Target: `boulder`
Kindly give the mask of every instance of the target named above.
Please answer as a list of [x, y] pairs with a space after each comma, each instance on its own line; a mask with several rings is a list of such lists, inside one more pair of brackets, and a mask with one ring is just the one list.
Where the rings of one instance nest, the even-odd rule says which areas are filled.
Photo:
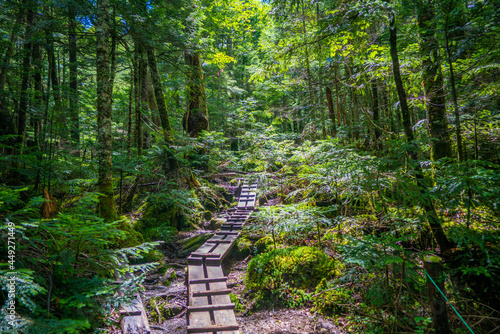
[[178, 256], [181, 257], [185, 257], [189, 256], [192, 252], [196, 250], [202, 245], [210, 238], [214, 235], [211, 233], [203, 233], [205, 234], [200, 234], [180, 241], [181, 248], [179, 251]]

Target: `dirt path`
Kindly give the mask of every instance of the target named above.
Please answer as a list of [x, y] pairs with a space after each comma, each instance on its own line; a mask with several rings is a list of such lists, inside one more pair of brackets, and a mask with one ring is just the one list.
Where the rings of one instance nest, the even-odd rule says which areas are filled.
[[[310, 307], [294, 309], [277, 308], [250, 312], [250, 314], [244, 316], [240, 313], [237, 313], [237, 320], [240, 326], [242, 334], [342, 334], [346, 332], [332, 321], [320, 316], [316, 316], [310, 312]], [[233, 294], [238, 297], [242, 304], [246, 306], [250, 302], [245, 297], [245, 291], [244, 278], [246, 271], [248, 260], [237, 261], [233, 260], [228, 262], [224, 269], [231, 272], [228, 275], [228, 285], [231, 289]], [[183, 304], [185, 309], [187, 297], [187, 292], [184, 282], [184, 270], [178, 269], [176, 271], [177, 279], [167, 288], [152, 288], [144, 293], [146, 300], [158, 294], [163, 294], [168, 295], [168, 302], [172, 304]], [[160, 323], [152, 321], [152, 317], [149, 317], [152, 331], [153, 334], [185, 334], [187, 325], [185, 311], [169, 319], [162, 320]], [[148, 312], [152, 309], [148, 308]]]

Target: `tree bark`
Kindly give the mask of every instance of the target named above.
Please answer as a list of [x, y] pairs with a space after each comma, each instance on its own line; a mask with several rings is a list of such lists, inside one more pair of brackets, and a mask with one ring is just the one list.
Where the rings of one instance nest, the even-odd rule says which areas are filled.
[[435, 161], [441, 158], [451, 156], [451, 149], [450, 136], [448, 130], [448, 125], [446, 119], [446, 110], [443, 78], [440, 66], [439, 47], [436, 37], [434, 36], [435, 26], [433, 6], [433, 2], [429, 0], [417, 0], [417, 11], [418, 15], [417, 19], [420, 30], [421, 41], [419, 45], [423, 68], [423, 81], [425, 94], [429, 133], [431, 141], [431, 159]]
[[438, 244], [442, 252], [446, 252], [455, 246], [453, 242], [449, 241], [444, 232], [441, 225], [440, 220], [437, 214], [428, 189], [425, 182], [421, 166], [418, 160], [418, 148], [415, 144], [413, 131], [411, 126], [406, 94], [400, 72], [400, 67], [397, 46], [397, 32], [395, 26], [395, 19], [392, 13], [390, 20], [390, 51], [393, 67], [394, 78], [400, 102], [401, 113], [403, 120], [403, 125], [409, 149], [408, 152], [413, 163], [413, 167], [415, 171], [415, 179], [420, 193], [422, 205], [426, 213], [426, 217]]
[[[21, 22], [24, 15], [24, 6], [20, 5], [18, 13], [11, 34], [9, 41], [9, 43], [7, 47], [1, 63], [0, 70], [0, 95], [5, 87], [6, 80], [9, 67], [11, 59], [14, 53], [16, 43], [21, 26]], [[0, 103], [3, 103], [3, 98], [0, 99]]]
[[77, 77], [78, 73], [77, 54], [77, 42], [76, 27], [77, 23], [76, 16], [76, 9], [74, 5], [70, 5], [68, 10], [69, 22], [68, 42], [69, 50], [69, 89], [70, 87], [69, 96], [69, 111], [71, 122], [71, 137], [74, 143], [78, 146], [79, 142], [80, 132], [78, 104], [78, 84]]
[[[379, 118], [379, 107], [378, 88], [377, 81], [373, 81], [371, 87], [372, 97], [373, 121], [378, 127], [380, 125]], [[374, 130], [375, 143], [378, 149], [381, 150], [383, 149], [383, 144], [380, 140], [381, 133], [379, 129], [380, 128], [375, 127]]]
[[172, 145], [173, 141], [171, 126], [169, 118], [167, 106], [165, 102], [161, 80], [158, 71], [157, 65], [156, 58], [153, 47], [149, 46], [148, 45], [147, 50], [150, 71], [154, 89], [156, 103], [158, 110], [164, 135], [165, 142], [169, 145]]
[[335, 114], [332, 97], [332, 93], [330, 87], [327, 86], [326, 88], [327, 106], [328, 104], [329, 115], [332, 122], [332, 135], [335, 135], [336, 131], [337, 131], [336, 126]]
[[[449, 27], [450, 23], [449, 20], [449, 16], [447, 13], [445, 27], [445, 33], [444, 31], [445, 38], [447, 57], [449, 68], [451, 88], [453, 103], [454, 107], [455, 125], [458, 159], [460, 163], [466, 160], [462, 144], [461, 127], [459, 111], [457, 91], [456, 89], [455, 78], [452, 55], [449, 38], [451, 34], [449, 31]], [[450, 4], [454, 4], [452, 1]]]
[[26, 25], [23, 49], [23, 57], [21, 81], [20, 101], [19, 102], [17, 125], [17, 133], [16, 144], [20, 154], [25, 139], [26, 131], [27, 117], [29, 105], [29, 84], [31, 75], [32, 45], [32, 34], [34, 14], [33, 11], [35, 4], [28, 0], [23, 3], [27, 6]]
[[134, 85], [134, 75], [135, 71], [134, 68], [134, 64], [133, 62], [132, 67], [130, 82], [129, 99], [128, 121], [127, 142], [127, 154], [130, 158], [131, 155], [132, 141], [132, 132], [133, 126], [132, 128], [133, 120], [133, 107]]
[[140, 42], [137, 37], [134, 42], [135, 43], [134, 58], [135, 67], [134, 76], [134, 91], [135, 89], [134, 97], [135, 101], [134, 105], [135, 111], [135, 140], [137, 151], [138, 156], [142, 156], [143, 140], [142, 115], [141, 107], [142, 95], [142, 71], [143, 61], [141, 61], [143, 50]]
[[43, 139], [44, 134], [42, 131], [42, 112], [44, 105], [44, 99], [43, 80], [42, 76], [43, 72], [43, 68], [41, 46], [41, 42], [35, 42], [33, 46], [34, 84], [34, 99], [33, 107], [34, 105], [33, 121], [34, 135], [35, 143], [39, 150], [41, 150]]
[[109, 53], [109, 0], [99, 0], [97, 4], [98, 10], [96, 25], [97, 83], [97, 123], [98, 127], [97, 142], [97, 146], [99, 165], [99, 173], [98, 186], [100, 195], [99, 200], [99, 215], [107, 221], [112, 221], [117, 220], [117, 213], [113, 193], [112, 168], [112, 130], [111, 125], [112, 97], [110, 76]]
[[188, 101], [186, 113], [184, 114], [183, 121], [183, 129], [192, 137], [197, 137], [201, 131], [209, 129], [209, 125], [207, 103], [204, 85], [203, 81], [204, 81], [200, 58], [198, 53], [186, 51], [185, 54], [185, 62], [190, 67], [189, 72], [189, 80], [187, 89], [188, 91]]

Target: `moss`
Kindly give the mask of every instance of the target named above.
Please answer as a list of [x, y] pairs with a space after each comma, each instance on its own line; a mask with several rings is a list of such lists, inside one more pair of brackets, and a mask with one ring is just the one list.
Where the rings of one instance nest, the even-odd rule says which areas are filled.
[[273, 240], [271, 236], [266, 236], [264, 237], [259, 239], [255, 244], [255, 249], [257, 254], [259, 254], [267, 252], [273, 249], [274, 245]]
[[196, 235], [196, 236], [180, 241], [181, 247], [182, 247], [178, 255], [180, 257], [186, 257], [192, 252], [199, 248], [203, 243], [211, 237], [214, 235], [210, 233], [206, 233], [204, 234]]
[[328, 283], [326, 279], [322, 279], [320, 283], [316, 288], [314, 302], [314, 310], [321, 314], [328, 316], [339, 315], [346, 312], [348, 307], [348, 304], [353, 302], [352, 291], [343, 289], [342, 287], [335, 288], [332, 284]]
[[231, 293], [229, 295], [231, 302], [235, 304], [235, 309], [234, 307], [235, 312], [241, 313], [245, 311], [245, 308], [238, 297], [238, 296], [235, 295]]
[[205, 211], [203, 215], [203, 216], [205, 220], [209, 220], [213, 218], [213, 213], [209, 211]]
[[[182, 307], [176, 304], [171, 304], [167, 301], [165, 301], [160, 297], [156, 297], [150, 299], [147, 306], [150, 311], [149, 315], [152, 321], [160, 324], [163, 320], [167, 320], [182, 312]], [[159, 315], [158, 313], [159, 310]]]
[[313, 288], [324, 278], [331, 278], [335, 272], [336, 261], [321, 251], [316, 248], [308, 246], [302, 247], [293, 247], [273, 250], [256, 256], [248, 265], [246, 280], [247, 288], [257, 290], [268, 290], [273, 288], [278, 282], [285, 282], [291, 286], [306, 289]]
[[178, 233], [177, 229], [165, 223], [157, 227], [154, 227], [146, 228], [143, 232], [144, 237], [148, 240], [155, 241], [163, 241], [169, 243], [173, 241], [175, 237]]
[[237, 259], [243, 259], [250, 255], [252, 252], [253, 245], [251, 241], [248, 239], [244, 237], [239, 237], [241, 238], [238, 238], [233, 249], [233, 253], [232, 255]]
[[163, 262], [165, 257], [164, 258], [164, 254], [161, 251], [154, 249], [139, 257], [135, 257], [130, 260], [131, 265], [132, 264], [140, 264], [154, 262]]
[[125, 219], [118, 223], [118, 229], [119, 229], [125, 232], [125, 236], [116, 241], [116, 244], [112, 247], [121, 248], [126, 248], [136, 246], [144, 242], [144, 238], [142, 234], [136, 231], [128, 221]]

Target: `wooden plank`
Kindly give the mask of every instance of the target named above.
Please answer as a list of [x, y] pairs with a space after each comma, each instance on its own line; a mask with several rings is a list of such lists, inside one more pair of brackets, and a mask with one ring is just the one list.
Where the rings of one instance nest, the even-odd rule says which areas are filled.
[[220, 244], [223, 243], [231, 243], [235, 241], [236, 240], [226, 239], [220, 239], [218, 240], [207, 240], [206, 243]]
[[213, 310], [234, 310], [236, 304], [232, 303], [228, 303], [230, 304], [217, 304], [198, 306], [188, 306], [187, 311], [190, 312], [195, 312]]
[[220, 258], [220, 254], [218, 253], [202, 253], [194, 252], [190, 254], [192, 255], [190, 256], [195, 257], [201, 257]]
[[189, 279], [189, 284], [209, 283], [221, 282], [225, 282], [227, 281], [227, 277], [214, 277], [210, 278]]
[[231, 289], [222, 289], [218, 290], [209, 290], [197, 292], [193, 292], [193, 296], [197, 297], [198, 296], [209, 296], [218, 295], [229, 294], [231, 291]]
[[236, 236], [240, 234], [240, 232], [233, 232], [225, 231], [221, 231], [216, 233], [218, 234], [216, 235], [236, 235]]
[[207, 332], [209, 333], [225, 331], [238, 331], [240, 326], [236, 325], [211, 325], [209, 326], [200, 327], [192, 326], [188, 326], [187, 330], [189, 334], [190, 333], [203, 333]]
[[[209, 312], [201, 312], [193, 316], [192, 314], [188, 314], [187, 317], [188, 325], [194, 327], [204, 327], [212, 325], [211, 317]], [[203, 265], [196, 266], [190, 265], [188, 267], [188, 281], [194, 281], [206, 278], [205, 277], [205, 270]], [[201, 305], [208, 305], [208, 296], [200, 296], [196, 297], [189, 298], [188, 304], [190, 305], [196, 306]], [[197, 292], [206, 291], [206, 284], [189, 284], [188, 287], [189, 292], [188, 296], [192, 296], [192, 293]], [[204, 332], [208, 334], [212, 334], [212, 332]], [[203, 333], [202, 331], [197, 333]]]
[[[214, 316], [215, 324], [238, 325], [235, 315], [233, 310], [214, 310]], [[216, 295], [211, 297], [213, 304], [227, 304], [231, 303], [230, 296], [227, 294], [223, 295]], [[223, 275], [223, 271], [221, 267], [208, 267], [207, 270], [209, 276], [212, 277], [219, 275]], [[210, 289], [213, 290], [218, 289], [227, 288], [226, 282], [221, 283], [210, 283]], [[239, 334], [238, 329], [228, 334]]]
[[144, 309], [141, 297], [137, 294], [135, 299], [131, 303], [128, 307], [130, 311], [134, 310], [134, 312], [126, 315], [122, 318], [120, 322], [123, 334], [131, 334], [142, 333], [147, 334], [151, 333], [151, 331], [147, 317], [147, 314]]

